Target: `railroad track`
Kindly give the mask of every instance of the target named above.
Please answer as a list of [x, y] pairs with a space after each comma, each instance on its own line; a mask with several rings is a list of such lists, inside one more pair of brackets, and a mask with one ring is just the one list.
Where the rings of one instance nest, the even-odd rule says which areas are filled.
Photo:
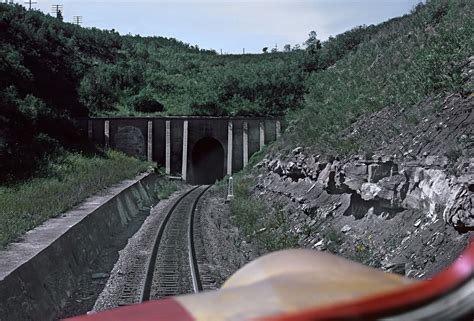
[[181, 195], [169, 208], [157, 231], [153, 246], [148, 256], [138, 256], [133, 265], [132, 271], [128, 272], [120, 300], [118, 305], [128, 305], [175, 295], [199, 292], [203, 290], [212, 289], [214, 283], [207, 268], [203, 241], [201, 235], [199, 219], [195, 214], [199, 200], [210, 186], [202, 185], [193, 188]]

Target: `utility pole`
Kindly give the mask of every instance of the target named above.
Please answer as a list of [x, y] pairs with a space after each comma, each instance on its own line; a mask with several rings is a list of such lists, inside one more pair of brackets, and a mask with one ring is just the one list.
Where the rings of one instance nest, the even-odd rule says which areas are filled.
[[80, 25], [82, 24], [82, 18], [84, 17], [80, 16], [74, 16], [73, 19], [73, 23], [79, 26]]
[[[38, 3], [34, 0], [29, 0], [25, 1], [26, 2], [24, 3], [29, 5], [29, 10], [33, 9], [32, 8], [32, 4], [36, 4]], [[14, 1], [10, 1], [10, 4], [14, 3], [12, 2]]]
[[245, 54], [245, 48], [243, 48], [243, 54]]
[[53, 15], [55, 15], [58, 19], [63, 17], [62, 13], [63, 11], [63, 5], [57, 4], [53, 5], [52, 4], [52, 9], [51, 11]]
[[223, 52], [222, 54], [222, 49], [220, 49], [220, 53], [222, 56]]

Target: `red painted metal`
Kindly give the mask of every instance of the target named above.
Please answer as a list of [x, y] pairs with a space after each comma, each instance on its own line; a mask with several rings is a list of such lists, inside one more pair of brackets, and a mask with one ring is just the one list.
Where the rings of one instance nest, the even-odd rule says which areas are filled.
[[95, 314], [67, 319], [67, 321], [193, 321], [194, 319], [179, 303], [173, 299], [165, 299], [163, 300], [151, 301], [141, 304], [126, 306], [111, 310]]
[[372, 296], [349, 302], [345, 302], [321, 308], [315, 308], [295, 313], [270, 317], [258, 318], [259, 321], [299, 321], [322, 320], [370, 320], [396, 313], [400, 313], [412, 308], [421, 306], [434, 299], [438, 298], [459, 286], [474, 276], [474, 241], [471, 241], [469, 246], [459, 258], [448, 268], [431, 279], [408, 286], [405, 288], [381, 295]]

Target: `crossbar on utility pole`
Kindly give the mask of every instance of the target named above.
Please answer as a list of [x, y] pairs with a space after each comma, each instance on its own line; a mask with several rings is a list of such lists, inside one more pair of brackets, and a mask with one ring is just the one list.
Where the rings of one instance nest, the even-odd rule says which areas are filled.
[[73, 24], [80, 25], [82, 24], [83, 20], [82, 21], [83, 17], [81, 16], [74, 16], [73, 19]]
[[56, 5], [52, 5], [52, 14], [56, 15], [57, 19], [60, 12], [62, 16], [63, 10], [63, 5], [59, 4], [54, 4]]
[[[25, 1], [26, 2], [24, 3], [29, 5], [29, 10], [31, 10], [32, 6], [32, 4], [36, 4], [38, 3], [34, 0], [29, 0]], [[6, 0], [6, 4], [7, 2], [7, 0]], [[12, 3], [12, 2], [13, 1], [9, 2]]]

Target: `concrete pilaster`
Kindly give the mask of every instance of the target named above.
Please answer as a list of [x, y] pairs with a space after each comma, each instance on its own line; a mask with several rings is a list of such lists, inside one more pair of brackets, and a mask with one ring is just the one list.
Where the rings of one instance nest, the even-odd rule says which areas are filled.
[[233, 124], [230, 120], [228, 123], [228, 136], [227, 147], [228, 145], [227, 152], [227, 175], [232, 175], [232, 164], [233, 144]]
[[276, 139], [280, 138], [281, 134], [281, 124], [279, 120], [277, 120], [276, 123]]
[[109, 120], [105, 120], [104, 123], [104, 128], [105, 146], [106, 148], [110, 147], [110, 122]]
[[93, 124], [92, 120], [88, 120], [88, 138], [91, 140], [93, 137]]
[[245, 167], [247, 166], [249, 157], [248, 156], [248, 122], [245, 121], [243, 124], [243, 167]]
[[260, 121], [259, 128], [260, 126], [260, 136], [259, 134], [260, 142], [260, 150], [262, 150], [264, 146], [265, 138], [264, 126], [264, 122]]
[[171, 171], [171, 125], [169, 120], [168, 119], [165, 123], [165, 167], [165, 171], [167, 175], [170, 175]]
[[153, 123], [152, 121], [148, 121], [147, 124], [147, 160], [151, 162], [152, 161], [153, 153]]
[[183, 140], [182, 149], [183, 147], [182, 154], [182, 178], [185, 182], [186, 181], [187, 177], [187, 164], [188, 144], [188, 120], [185, 120], [183, 124]]

